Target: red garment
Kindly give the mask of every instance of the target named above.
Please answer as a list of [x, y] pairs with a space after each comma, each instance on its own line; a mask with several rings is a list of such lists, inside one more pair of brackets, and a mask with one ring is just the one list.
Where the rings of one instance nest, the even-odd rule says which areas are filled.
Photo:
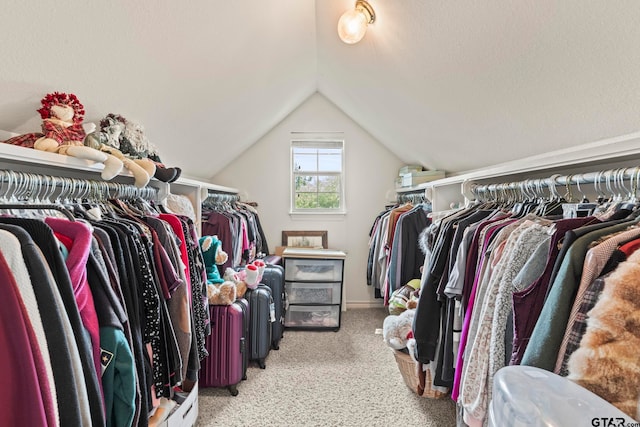
[[44, 363], [35, 338], [34, 333], [21, 298], [17, 290], [17, 285], [12, 273], [3, 256], [0, 253], [0, 298], [2, 302], [2, 310], [0, 310], [0, 322], [3, 326], [0, 330], [0, 359], [6, 368], [4, 374], [4, 386], [0, 388], [0, 399], [3, 403], [3, 408], [0, 412], [0, 426], [53, 426], [57, 423], [53, 418], [53, 411], [46, 411], [46, 406], [53, 407], [47, 376], [37, 374], [44, 371]]
[[632, 255], [639, 247], [640, 249], [640, 239], [636, 239], [630, 241], [619, 247], [619, 250], [623, 252], [628, 257]]
[[59, 233], [54, 232], [54, 234], [57, 240], [64, 245], [68, 252], [71, 249], [73, 245], [73, 240], [70, 238], [66, 236]]

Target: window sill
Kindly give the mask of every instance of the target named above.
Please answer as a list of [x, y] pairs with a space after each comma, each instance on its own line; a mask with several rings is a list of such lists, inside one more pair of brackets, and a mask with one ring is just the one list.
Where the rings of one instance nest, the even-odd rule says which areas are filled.
[[315, 217], [320, 217], [324, 220], [329, 220], [333, 219], [340, 220], [344, 219], [347, 213], [346, 211], [316, 212], [294, 212], [290, 211], [289, 216], [294, 220], [298, 219], [300, 220], [315, 219]]

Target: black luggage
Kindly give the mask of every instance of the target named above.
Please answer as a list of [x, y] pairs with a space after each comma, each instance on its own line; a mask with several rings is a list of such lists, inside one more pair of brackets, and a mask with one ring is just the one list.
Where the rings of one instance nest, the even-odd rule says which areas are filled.
[[278, 265], [267, 264], [263, 273], [262, 283], [268, 286], [271, 290], [274, 303], [275, 320], [272, 324], [272, 334], [271, 338], [272, 342], [272, 347], [274, 350], [278, 350], [280, 341], [282, 339], [284, 331], [284, 323], [286, 300], [284, 280], [284, 269], [282, 266]]
[[264, 284], [259, 284], [256, 289], [247, 289], [244, 297], [247, 299], [249, 306], [250, 330], [249, 347], [249, 360], [254, 360], [258, 362], [260, 368], [265, 369], [265, 360], [271, 348], [271, 331], [273, 300], [270, 288]]
[[241, 307], [243, 311], [243, 330], [244, 344], [246, 348], [243, 353], [242, 374], [242, 380], [247, 380], [247, 371], [249, 359], [249, 352], [250, 326], [250, 317], [248, 301], [244, 298], [239, 298], [234, 303]]

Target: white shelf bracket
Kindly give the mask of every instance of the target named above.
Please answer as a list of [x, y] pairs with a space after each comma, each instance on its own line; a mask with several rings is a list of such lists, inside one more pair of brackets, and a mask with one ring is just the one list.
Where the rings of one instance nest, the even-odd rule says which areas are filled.
[[464, 196], [465, 200], [465, 204], [469, 204], [471, 201], [475, 200], [475, 195], [473, 191], [472, 190], [475, 183], [472, 180], [466, 179], [461, 183], [461, 194]]

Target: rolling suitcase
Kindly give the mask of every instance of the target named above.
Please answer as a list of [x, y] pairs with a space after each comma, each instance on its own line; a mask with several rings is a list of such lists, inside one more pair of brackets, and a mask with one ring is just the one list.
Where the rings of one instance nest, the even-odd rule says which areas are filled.
[[282, 339], [284, 331], [284, 323], [286, 299], [284, 281], [284, 269], [282, 266], [278, 265], [267, 264], [263, 273], [262, 283], [268, 286], [271, 290], [274, 303], [275, 321], [271, 323], [272, 327], [272, 334], [271, 338], [272, 342], [272, 349], [278, 350], [280, 341]]
[[244, 344], [243, 359], [242, 370], [243, 374], [241, 379], [246, 381], [247, 377], [246, 375], [248, 366], [249, 358], [249, 353], [248, 349], [249, 345], [250, 329], [250, 321], [249, 308], [248, 301], [244, 298], [238, 298], [234, 303], [239, 304], [243, 311], [243, 330]]
[[266, 369], [265, 360], [268, 355], [271, 348], [271, 328], [273, 301], [270, 288], [264, 284], [259, 284], [256, 289], [248, 289], [245, 295], [249, 305], [250, 330], [249, 345], [249, 360], [253, 360], [257, 361], [261, 369]]
[[245, 330], [244, 319], [249, 314], [245, 312], [247, 306], [237, 301], [231, 305], [225, 306], [209, 305], [210, 313], [211, 333], [206, 339], [205, 345], [209, 356], [202, 361], [199, 376], [199, 383], [201, 387], [227, 387], [233, 397], [238, 394], [237, 385], [243, 378], [245, 366], [246, 339], [243, 335]]

